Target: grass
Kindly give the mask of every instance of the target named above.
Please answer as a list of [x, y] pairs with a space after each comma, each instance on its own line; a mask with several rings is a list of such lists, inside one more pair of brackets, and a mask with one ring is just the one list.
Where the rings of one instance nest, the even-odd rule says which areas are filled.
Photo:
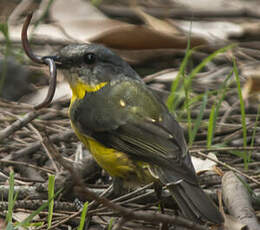
[[[47, 229], [51, 228], [52, 224], [52, 220], [54, 203], [54, 199], [61, 191], [57, 191], [55, 195], [54, 190], [55, 179], [54, 175], [49, 175], [48, 184], [48, 201], [43, 204], [37, 209], [30, 214], [27, 218], [20, 222], [13, 223], [13, 206], [14, 208], [16, 198], [18, 194], [14, 194], [14, 172], [10, 171], [9, 182], [8, 204], [8, 211], [6, 217], [6, 230], [16, 230], [22, 228], [37, 227], [44, 226], [44, 222], [40, 221], [40, 222], [34, 220], [37, 215], [38, 215], [44, 210], [48, 208]], [[84, 228], [88, 207], [88, 202], [86, 202], [83, 207], [82, 210], [79, 227], [76, 229], [80, 230], [83, 230]], [[112, 227], [113, 221], [113, 217], [109, 222], [110, 230]]]
[[[189, 49], [189, 44], [185, 56], [182, 62], [178, 73], [176, 78], [173, 82], [171, 87], [171, 91], [167, 101], [167, 105], [170, 111], [174, 113], [181, 100], [177, 97], [180, 95], [185, 95], [184, 103], [184, 107], [186, 114], [186, 118], [188, 126], [188, 133], [189, 138], [188, 143], [191, 147], [193, 143], [203, 119], [203, 114], [206, 108], [207, 103], [208, 95], [212, 93], [206, 91], [202, 96], [196, 98], [195, 100], [191, 98], [192, 86], [192, 81], [197, 74], [210, 62], [218, 55], [228, 51], [234, 47], [234, 45], [229, 45], [218, 50], [214, 52], [204, 59], [203, 58], [202, 62], [193, 69], [190, 74], [186, 75], [185, 72], [187, 66], [190, 58], [194, 49]], [[214, 136], [215, 129], [216, 125], [216, 121], [219, 109], [222, 102], [227, 88], [225, 88], [227, 82], [233, 74], [230, 73], [222, 86], [218, 91], [223, 91], [220, 102], [213, 106], [209, 121], [208, 134], [207, 142], [209, 147], [211, 146]], [[195, 121], [192, 120], [191, 115], [191, 106], [196, 100], [196, 102], [200, 99], [202, 99], [200, 111]], [[224, 91], [222, 90], [224, 86]]]
[[211, 109], [211, 110], [208, 127], [207, 143], [207, 147], [209, 148], [212, 146], [212, 142], [213, 140], [216, 127], [216, 124], [217, 118], [219, 114], [219, 110], [224, 99], [227, 91], [229, 87], [228, 88], [228, 83], [233, 74], [233, 71], [231, 71], [228, 75], [225, 80], [220, 87], [220, 88], [217, 93], [216, 100]]
[[51, 226], [53, 213], [54, 201], [52, 198], [54, 197], [54, 190], [55, 180], [55, 176], [53, 175], [49, 175], [48, 186], [48, 200], [50, 200], [48, 208], [48, 230]]
[[41, 226], [45, 223], [41, 222], [35, 222], [34, 219], [37, 215], [39, 215], [41, 211], [45, 210], [48, 206], [48, 221], [47, 219], [49, 229], [51, 227], [51, 223], [53, 211], [54, 198], [62, 191], [58, 191], [55, 195], [54, 192], [54, 177], [52, 174], [49, 178], [48, 189], [48, 193], [49, 197], [48, 201], [41, 205], [38, 209], [34, 211], [27, 217], [22, 221], [20, 222], [13, 223], [13, 218], [12, 220], [13, 214], [13, 206], [14, 208], [16, 198], [18, 194], [14, 194], [14, 174], [15, 173], [11, 172], [9, 178], [9, 183], [8, 204], [8, 211], [6, 217], [6, 222], [7, 226], [6, 229], [13, 230], [15, 230], [21, 228], [21, 227], [26, 228], [34, 226]]
[[5, 39], [4, 51], [3, 52], [4, 56], [3, 61], [0, 79], [0, 94], [1, 96], [2, 89], [4, 85], [5, 80], [7, 72], [7, 59], [10, 53], [11, 48], [11, 44], [9, 36], [9, 31], [7, 22], [3, 23], [0, 23], [0, 31], [3, 35]]
[[191, 135], [189, 139], [190, 141], [190, 146], [192, 146], [193, 142], [195, 139], [195, 138], [203, 119], [204, 111], [205, 111], [208, 99], [208, 91], [204, 94], [202, 103], [200, 107], [200, 112], [197, 118], [196, 117], [194, 128], [192, 130], [190, 135]]
[[[186, 70], [194, 49], [187, 49], [186, 54], [182, 62], [178, 73], [176, 79], [172, 82], [170, 94], [167, 101], [167, 106], [171, 112], [175, 112], [179, 109], [186, 113], [180, 112], [185, 115], [185, 122], [187, 123], [188, 135], [188, 142], [189, 146], [192, 146], [199, 130], [205, 124], [205, 120], [203, 120], [203, 116], [206, 109], [210, 107], [210, 113], [207, 125], [207, 147], [210, 148], [214, 145], [221, 146], [227, 145], [226, 141], [219, 143], [214, 143], [214, 139], [217, 126], [217, 122], [220, 117], [219, 112], [222, 104], [230, 87], [231, 83], [235, 83], [235, 84], [240, 105], [240, 109], [243, 143], [243, 147], [247, 147], [249, 145], [253, 148], [256, 133], [257, 131], [257, 125], [259, 120], [260, 106], [259, 106], [250, 144], [248, 144], [248, 139], [246, 119], [245, 106], [244, 99], [243, 99], [239, 73], [235, 59], [233, 57], [233, 68], [220, 85], [218, 89], [210, 91], [207, 90], [203, 93], [199, 95], [192, 92], [192, 81], [200, 71], [218, 55], [222, 53], [226, 52], [234, 47], [234, 45], [229, 45], [218, 50], [208, 56], [187, 75]], [[246, 151], [233, 151], [230, 152], [242, 158], [244, 163], [245, 170], [247, 170], [251, 157], [251, 153]], [[194, 107], [195, 103], [200, 105], [198, 114], [196, 118], [191, 118], [191, 111]], [[209, 97], [213, 95], [215, 99], [212, 105], [209, 105]], [[179, 107], [183, 103], [183, 108]], [[176, 120], [180, 120], [179, 116]]]
[[[253, 130], [251, 141], [250, 146], [253, 147], [254, 145], [256, 132], [258, 125], [258, 123], [260, 115], [260, 105], [258, 105], [257, 114], [255, 124]], [[249, 153], [248, 156], [248, 161], [252, 160], [251, 159], [251, 153]]]
[[[186, 54], [181, 64], [178, 74], [171, 87], [171, 91], [167, 101], [167, 106], [171, 112], [175, 112], [182, 101], [181, 97], [184, 97], [184, 108], [188, 131], [188, 143], [191, 147], [199, 130], [199, 129], [203, 123], [203, 117], [205, 109], [209, 106], [208, 101], [209, 95], [215, 95], [216, 100], [211, 107], [211, 110], [208, 122], [207, 137], [207, 147], [210, 148], [213, 144], [217, 124], [217, 120], [219, 117], [219, 111], [230, 85], [230, 79], [235, 76], [234, 80], [236, 84], [240, 106], [241, 121], [243, 137], [243, 147], [247, 147], [247, 131], [245, 107], [241, 87], [238, 68], [237, 67], [235, 59], [233, 59], [233, 68], [219, 88], [216, 92], [205, 91], [202, 95], [191, 96], [192, 90], [192, 81], [201, 70], [218, 55], [232, 49], [235, 45], [229, 45], [218, 50], [211, 54], [192, 70], [190, 74], [186, 74], [186, 69], [190, 58], [194, 49], [187, 49]], [[243, 158], [244, 163], [244, 167], [247, 171], [250, 158], [250, 153], [238, 151], [233, 152], [238, 156]], [[195, 102], [201, 104], [200, 106], [199, 113], [195, 119], [191, 119], [191, 109]], [[256, 129], [256, 125], [258, 124], [259, 114], [259, 108], [251, 142], [251, 146], [253, 146]], [[227, 143], [217, 143], [224, 145]]]
[[87, 213], [88, 207], [88, 202], [85, 202], [83, 207], [80, 220], [80, 224], [78, 228], [78, 230], [82, 230], [84, 229], [85, 221]]
[[6, 218], [6, 222], [8, 223], [12, 223], [12, 216], [15, 199], [14, 194], [14, 173], [15, 172], [11, 171], [9, 177], [9, 185], [8, 202], [8, 210]]
[[111, 218], [108, 225], [107, 229], [110, 230], [112, 230], [113, 225], [114, 221], [114, 218]]
[[[245, 109], [244, 100], [242, 94], [242, 92], [240, 82], [239, 75], [235, 58], [233, 58], [233, 67], [235, 75], [236, 82], [237, 86], [238, 94], [240, 102], [241, 120], [242, 124], [243, 136], [243, 146], [246, 147], [247, 145], [247, 135], [246, 118]], [[243, 155], [244, 165], [246, 170], [248, 170], [248, 162], [249, 158], [246, 150], [245, 152], [244, 150]]]

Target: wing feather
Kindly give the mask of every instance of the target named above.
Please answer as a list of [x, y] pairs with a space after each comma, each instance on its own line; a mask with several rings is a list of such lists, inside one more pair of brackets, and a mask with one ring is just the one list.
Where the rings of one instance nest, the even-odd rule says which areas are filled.
[[[73, 122], [81, 132], [94, 138], [105, 146], [114, 148], [127, 154], [132, 159], [149, 163], [154, 167], [160, 167], [165, 168], [173, 172], [171, 177], [172, 183], [183, 179], [193, 184], [197, 184], [196, 175], [189, 156], [184, 138], [182, 129], [174, 118], [168, 111], [163, 103], [158, 100], [144, 85], [139, 82], [133, 81], [123, 81], [116, 84], [104, 87], [100, 90], [86, 95], [74, 109], [71, 110], [78, 115], [70, 117], [78, 117]], [[120, 106], [120, 100], [123, 100], [125, 106]]]

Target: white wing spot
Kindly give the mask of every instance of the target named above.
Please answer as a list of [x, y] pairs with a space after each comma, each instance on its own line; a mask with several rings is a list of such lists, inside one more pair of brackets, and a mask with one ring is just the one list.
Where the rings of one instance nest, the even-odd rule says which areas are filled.
[[125, 101], [123, 101], [122, 98], [119, 102], [122, 107], [125, 107], [126, 105]]

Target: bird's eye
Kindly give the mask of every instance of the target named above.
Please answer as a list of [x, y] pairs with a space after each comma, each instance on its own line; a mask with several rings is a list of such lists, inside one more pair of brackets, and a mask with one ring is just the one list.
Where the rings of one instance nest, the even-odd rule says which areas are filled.
[[90, 65], [95, 63], [96, 59], [96, 57], [94, 53], [86, 53], [83, 57], [83, 59], [85, 63]]

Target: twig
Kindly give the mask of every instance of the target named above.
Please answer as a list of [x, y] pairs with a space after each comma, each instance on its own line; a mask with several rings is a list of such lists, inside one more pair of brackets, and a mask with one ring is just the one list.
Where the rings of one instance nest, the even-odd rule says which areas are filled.
[[205, 152], [209, 153], [207, 152], [216, 152], [233, 151], [254, 151], [254, 150], [258, 151], [260, 150], [260, 146], [256, 146], [252, 147], [228, 147], [212, 148], [206, 148], [196, 147], [190, 148], [189, 152], [192, 153]]
[[127, 219], [123, 217], [122, 218], [121, 217], [117, 223], [116, 223], [112, 229], [113, 230], [121, 230], [123, 226], [127, 221]]
[[176, 216], [170, 216], [165, 214], [161, 214], [148, 211], [144, 212], [145, 211], [138, 211], [134, 212], [130, 209], [126, 208], [114, 203], [103, 197], [100, 197], [88, 189], [82, 180], [78, 172], [74, 169], [72, 165], [67, 163], [60, 155], [55, 148], [52, 143], [48, 139], [44, 139], [44, 143], [49, 150], [49, 152], [53, 153], [57, 161], [66, 169], [70, 172], [73, 180], [76, 183], [78, 192], [79, 192], [83, 195], [89, 199], [92, 199], [115, 211], [128, 220], [132, 219], [139, 220], [148, 221], [154, 223], [160, 223], [173, 224], [183, 226], [191, 229], [198, 230], [204, 230], [209, 229], [205, 226], [202, 226], [184, 218]]
[[[83, 211], [81, 210], [80, 210], [76, 212], [60, 221], [56, 224], [53, 224], [50, 229], [55, 229], [62, 224], [66, 223], [67, 222], [72, 219], [73, 219], [79, 215], [81, 215], [79, 214]], [[47, 229], [45, 228], [39, 228], [42, 229]], [[45, 227], [44, 225], [43, 227]]]
[[39, 138], [42, 145], [48, 157], [51, 161], [52, 165], [56, 172], [56, 173], [60, 171], [61, 170], [59, 170], [57, 165], [53, 159], [52, 155], [50, 154], [43, 141], [43, 138], [39, 131], [31, 124], [29, 124], [29, 126], [36, 134]]
[[239, 219], [241, 223], [246, 224], [249, 230], [259, 230], [260, 226], [255, 215], [255, 211], [253, 209], [248, 192], [245, 186], [241, 181], [241, 180], [245, 181], [245, 179], [240, 177], [240, 180], [234, 173], [229, 171], [230, 172], [225, 173], [222, 179], [222, 185], [223, 197], [225, 204], [228, 209], [230, 214]]
[[243, 176], [259, 185], [260, 185], [260, 181], [257, 180], [252, 177], [251, 177], [235, 168], [229, 165], [228, 164], [221, 161], [215, 159], [199, 151], [197, 152], [195, 152], [199, 155], [209, 159], [214, 162], [218, 163], [218, 164], [227, 168]]
[[5, 138], [9, 136], [21, 128], [26, 125], [31, 121], [36, 118], [39, 114], [43, 113], [45, 111], [33, 111], [29, 113], [28, 113], [22, 118], [16, 121], [9, 126], [5, 128], [6, 129], [0, 131], [0, 142]]
[[[8, 155], [3, 159], [6, 160], [16, 160], [20, 158], [20, 157], [24, 157], [25, 155], [29, 155], [40, 149], [41, 145], [41, 143], [42, 142], [38, 141], [34, 143], [25, 148], [20, 150], [16, 152], [14, 152]], [[72, 130], [68, 130], [63, 133], [55, 134], [50, 137], [50, 140], [55, 143], [60, 142], [58, 141], [63, 141], [70, 138], [71, 137], [75, 135], [73, 131]]]
[[[48, 202], [48, 200], [30, 200], [26, 199], [28, 200], [16, 200], [14, 204], [14, 209], [22, 208], [31, 210], [35, 210], [44, 203]], [[61, 210], [62, 211], [75, 211], [76, 209], [75, 205], [73, 203], [67, 202], [55, 201], [54, 203], [54, 207], [55, 211]], [[3, 211], [8, 209], [8, 202], [6, 201], [0, 201], [0, 211]]]
[[[259, 12], [255, 10], [250, 10], [250, 8], [227, 9], [223, 11], [223, 10], [214, 9], [208, 10], [192, 9], [171, 9], [171, 7], [167, 9], [162, 7], [162, 9], [158, 8], [151, 8], [145, 9], [146, 13], [155, 17], [163, 18], [167, 17], [181, 19], [188, 18], [188, 19], [192, 18], [194, 21], [198, 17], [201, 21], [201, 18], [214, 18], [218, 17], [223, 18], [238, 18], [245, 17], [260, 18]], [[131, 8], [127, 7], [123, 7], [112, 5], [107, 5], [101, 4], [97, 7], [108, 15], [112, 17], [117, 17], [130, 18], [135, 20], [139, 20], [136, 14]]]
[[53, 170], [50, 169], [37, 166], [34, 165], [26, 162], [15, 161], [7, 160], [0, 159], [0, 163], [14, 165], [20, 165], [33, 168], [39, 170], [43, 171], [47, 173], [53, 173]]

